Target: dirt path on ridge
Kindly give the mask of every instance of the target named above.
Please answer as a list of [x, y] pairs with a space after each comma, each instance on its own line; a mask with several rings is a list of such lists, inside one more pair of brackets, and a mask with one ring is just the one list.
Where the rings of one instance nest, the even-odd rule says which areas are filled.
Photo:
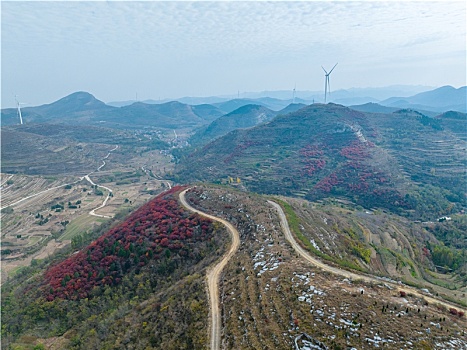
[[[371, 282], [382, 283], [383, 281], [374, 277], [362, 274], [359, 274], [328, 265], [313, 257], [304, 249], [297, 242], [292, 234], [287, 221], [286, 216], [280, 205], [275, 202], [268, 200], [268, 203], [272, 205], [277, 211], [280, 218], [282, 231], [283, 231], [286, 238], [290, 243], [296, 252], [310, 263], [326, 271], [354, 280], [362, 280], [366, 282]], [[431, 304], [439, 304], [448, 308], [454, 308], [459, 310], [459, 306], [434, 298], [422, 293], [415, 288], [405, 285], [392, 283], [388, 281], [383, 282], [391, 286], [396, 289], [402, 289], [424, 299]]]
[[210, 342], [210, 350], [219, 350], [221, 342], [221, 319], [219, 303], [219, 290], [218, 286], [220, 274], [230, 258], [234, 255], [238, 248], [240, 243], [240, 237], [236, 228], [226, 220], [205, 213], [190, 206], [186, 200], [185, 195], [188, 189], [186, 189], [180, 193], [179, 197], [182, 204], [187, 209], [200, 215], [219, 222], [226, 226], [230, 233], [232, 238], [232, 244], [228, 252], [223, 257], [221, 261], [207, 271], [207, 284], [209, 292], [210, 310], [210, 333], [211, 337]]

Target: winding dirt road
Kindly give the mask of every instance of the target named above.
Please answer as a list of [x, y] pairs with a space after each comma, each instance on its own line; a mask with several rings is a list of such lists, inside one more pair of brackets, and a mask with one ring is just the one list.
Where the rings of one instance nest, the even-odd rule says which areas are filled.
[[[95, 209], [91, 210], [89, 214], [94, 216], [106, 218], [111, 218], [111, 216], [107, 216], [95, 214], [95, 210], [103, 208], [107, 203], [110, 197], [110, 193], [113, 191], [109, 188], [101, 185], [96, 184], [88, 177], [95, 172], [91, 172], [86, 175], [71, 183], [68, 183], [50, 188], [28, 196], [23, 198], [4, 207], [1, 207], [0, 210], [5, 208], [8, 206], [12, 207], [26, 200], [47, 192], [63, 187], [76, 184], [80, 182], [84, 179], [88, 181], [92, 185], [103, 188], [109, 191], [109, 193], [107, 197], [104, 201], [102, 205]], [[106, 165], [105, 159], [106, 159], [110, 156], [111, 152], [115, 151], [120, 146], [116, 145], [113, 149], [111, 149], [108, 153], [103, 159], [103, 164], [96, 170], [98, 171]], [[14, 176], [12, 174], [5, 182], [0, 185], [3, 186], [7, 180]]]
[[112, 194], [112, 190], [106, 186], [100, 185], [95, 184], [89, 177], [88, 175], [84, 176], [84, 177], [91, 185], [103, 188], [108, 191], [108, 193], [102, 204], [98, 207], [93, 209], [89, 212], [90, 215], [98, 217], [107, 218], [112, 218], [112, 216], [108, 216], [104, 215], [96, 214], [95, 211], [104, 207], [105, 207]]
[[207, 283], [209, 292], [210, 306], [210, 319], [211, 323], [210, 328], [211, 337], [210, 346], [210, 350], [216, 350], [220, 349], [221, 339], [221, 322], [219, 302], [219, 290], [218, 286], [220, 274], [230, 258], [234, 255], [238, 248], [240, 243], [240, 237], [238, 232], [234, 226], [225, 220], [208, 214], [191, 207], [186, 201], [185, 194], [188, 188], [179, 194], [180, 201], [184, 207], [191, 211], [208, 218], [219, 222], [226, 226], [232, 238], [232, 244], [228, 252], [223, 257], [221, 261], [207, 271]]
[[[93, 209], [89, 212], [90, 215], [98, 217], [107, 218], [112, 218], [112, 216], [108, 216], [104, 215], [96, 214], [95, 211], [104, 207], [105, 207], [113, 192], [110, 188], [107, 187], [102, 185], [98, 185], [91, 180], [89, 176], [90, 175], [94, 173], [95, 172], [91, 172], [83, 177], [86, 181], [88, 181], [91, 185], [102, 188], [108, 191], [108, 193], [102, 204], [98, 207]], [[111, 154], [111, 152], [115, 151], [120, 146], [116, 145], [113, 149], [110, 150], [106, 156], [102, 159], [103, 164], [97, 168], [96, 172], [100, 172], [101, 168], [105, 166], [106, 164], [105, 159], [107, 159]]]
[[310, 263], [324, 270], [343, 277], [354, 280], [361, 280], [366, 282], [385, 283], [396, 289], [400, 289], [402, 288], [406, 291], [411, 293], [416, 296], [424, 299], [431, 304], [439, 304], [449, 308], [455, 308], [459, 310], [459, 306], [434, 298], [420, 292], [416, 289], [408, 286], [389, 282], [366, 275], [359, 274], [328, 265], [317, 259], [312, 257], [308, 252], [299, 245], [292, 234], [287, 221], [286, 216], [280, 205], [275, 202], [268, 200], [268, 203], [272, 205], [277, 211], [279, 215], [282, 229], [286, 238], [290, 243], [296, 252]]
[[[226, 220], [208, 214], [194, 208], [186, 201], [185, 195], [189, 188], [180, 193], [179, 198], [182, 205], [187, 209], [200, 215], [221, 223], [227, 227], [232, 238], [232, 244], [229, 250], [223, 257], [221, 261], [207, 271], [207, 284], [209, 292], [210, 308], [210, 332], [211, 336], [210, 341], [210, 350], [219, 350], [221, 342], [221, 322], [219, 302], [219, 289], [218, 287], [220, 275], [227, 263], [237, 250], [240, 243], [240, 237], [236, 228]], [[275, 202], [268, 200], [268, 203], [276, 209], [279, 215], [281, 227], [286, 238], [297, 253], [310, 263], [326, 271], [354, 280], [361, 280], [366, 282], [381, 283], [385, 283], [396, 289], [402, 288], [416, 296], [424, 299], [431, 304], [437, 304], [442, 305], [448, 308], [455, 308], [459, 309], [459, 305], [454, 305], [426, 295], [411, 287], [381, 280], [371, 276], [355, 273], [328, 265], [313, 257], [299, 245], [293, 236], [287, 221], [286, 216], [280, 205]]]

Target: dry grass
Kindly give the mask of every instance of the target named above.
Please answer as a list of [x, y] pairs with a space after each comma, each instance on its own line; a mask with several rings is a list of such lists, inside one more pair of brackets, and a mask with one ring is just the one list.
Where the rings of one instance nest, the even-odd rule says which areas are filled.
[[291, 349], [295, 336], [304, 331], [332, 348], [354, 347], [359, 349], [372, 348], [377, 344], [389, 348], [440, 348], [448, 346], [447, 341], [459, 340], [460, 344], [467, 344], [465, 320], [449, 315], [448, 310], [439, 309], [434, 305], [425, 305], [424, 300], [409, 296], [401, 298], [398, 290], [388, 288], [383, 281], [379, 284], [369, 284], [353, 282], [321, 271], [298, 258], [293, 250], [284, 240], [275, 211], [266, 204], [264, 198], [221, 188], [198, 187], [197, 197], [198, 207], [236, 223], [242, 237], [242, 243], [238, 252], [228, 264], [221, 282], [223, 322], [223, 343], [227, 349]]

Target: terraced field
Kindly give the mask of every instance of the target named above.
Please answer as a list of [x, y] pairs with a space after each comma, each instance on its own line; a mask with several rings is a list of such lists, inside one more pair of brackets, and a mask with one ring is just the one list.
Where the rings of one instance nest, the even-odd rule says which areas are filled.
[[[2, 211], [1, 215], [2, 233], [2, 278], [6, 280], [8, 271], [19, 266], [26, 266], [30, 264], [31, 258], [37, 258], [45, 245], [48, 254], [52, 254], [57, 247], [62, 247], [70, 243], [71, 239], [76, 235], [85, 234], [109, 219], [104, 217], [112, 217], [119, 211], [143, 204], [154, 195], [162, 191], [167, 185], [166, 181], [158, 180], [143, 173], [142, 178], [138, 177], [136, 182], [126, 182], [118, 184], [118, 177], [112, 182], [106, 184], [112, 191], [112, 196], [102, 209], [96, 210], [96, 214], [103, 217], [89, 215], [90, 211], [101, 206], [107, 193], [96, 191], [87, 181], [69, 177], [54, 177], [15, 175], [11, 176], [1, 175], [14, 183], [10, 185], [5, 185], [2, 189]], [[103, 172], [97, 176], [93, 177], [94, 181], [107, 174]], [[75, 183], [66, 187], [67, 183]], [[126, 174], [135, 173], [130, 171]]]
[[[2, 279], [6, 280], [9, 272], [30, 264], [32, 259], [42, 258], [67, 245], [76, 235], [85, 234], [106, 221], [120, 211], [141, 205], [171, 184], [160, 178], [171, 169], [170, 157], [155, 151], [132, 155], [130, 159], [119, 150], [112, 152], [104, 161], [96, 162], [96, 166], [99, 170], [89, 175], [92, 182], [112, 189], [112, 195], [104, 207], [95, 211], [96, 217], [89, 214], [92, 210], [101, 206], [109, 192], [104, 189], [94, 189], [89, 182], [80, 176], [42, 175], [1, 174], [2, 210], [1, 216], [2, 230]], [[103, 159], [113, 147], [105, 144], [106, 152], [102, 153]], [[125, 165], [120, 164], [126, 159]]]
[[384, 136], [381, 140], [381, 145], [389, 148], [396, 157], [406, 173], [410, 174], [412, 179], [417, 182], [422, 181], [431, 183], [455, 191], [460, 184], [455, 182], [461, 180], [467, 164], [465, 157], [467, 129], [461, 127], [455, 128], [456, 132], [446, 132], [440, 129], [450, 130], [449, 124], [455, 121], [444, 120], [439, 123], [439, 128], [422, 124], [422, 117], [416, 112], [405, 112], [374, 116], [375, 121]]
[[75, 177], [51, 176], [36, 176], [38, 177], [10, 174], [2, 174], [3, 177], [7, 177], [11, 183], [2, 185], [2, 202], [1, 207], [4, 208], [13, 205], [18, 209], [28, 206], [32, 201], [36, 201], [38, 199], [31, 196], [39, 196], [40, 201], [49, 201], [60, 192], [64, 192], [65, 184], [78, 181]]
[[174, 179], [185, 182], [206, 181], [217, 183], [227, 183], [238, 178], [246, 189], [257, 192], [302, 197], [313, 201], [329, 197], [348, 200], [368, 208], [380, 208], [409, 216], [416, 220], [432, 221], [442, 216], [459, 213], [466, 204], [465, 198], [466, 138], [467, 133], [461, 125], [463, 119], [455, 120], [431, 118], [414, 111], [404, 110], [388, 114], [361, 113], [339, 105], [313, 104], [286, 116], [280, 116], [267, 123], [248, 129], [236, 130], [181, 158], [177, 165]]
[[83, 233], [83, 229], [93, 227], [93, 224], [97, 223], [101, 223], [107, 221], [105, 218], [94, 217], [89, 215], [89, 213], [85, 213], [75, 218], [71, 223], [67, 225], [65, 231], [58, 237], [62, 241], [71, 241], [72, 238]]
[[105, 156], [106, 151], [110, 148], [108, 145], [95, 144], [93, 145], [84, 144], [60, 138], [51, 138], [43, 136], [10, 129], [2, 128], [2, 172], [11, 173], [20, 173], [34, 175], [38, 174], [55, 176], [60, 175], [62, 176], [71, 174], [78, 175], [83, 175], [97, 168], [99, 159]]
[[[427, 184], [441, 188], [445, 191], [454, 202], [463, 203], [462, 194], [465, 190], [465, 171], [467, 163], [465, 156], [467, 131], [461, 127], [454, 132], [449, 130], [449, 121], [443, 121], [440, 126], [446, 130], [440, 130], [429, 125], [424, 125], [416, 118], [408, 118], [406, 114], [394, 115], [393, 120], [381, 120], [382, 128], [386, 134], [386, 140], [382, 143], [391, 150], [392, 154], [397, 158], [404, 171], [415, 184]], [[389, 128], [396, 123], [400, 125], [399, 132], [390, 137], [391, 133]], [[410, 130], [412, 131], [404, 134], [403, 130]], [[439, 212], [434, 215], [443, 214]]]
[[[86, 213], [89, 206], [97, 206], [102, 198], [91, 193], [91, 188], [83, 182], [77, 182], [76, 178], [68, 177], [54, 177], [14, 175], [10, 179], [14, 183], [2, 188], [2, 212], [1, 216], [2, 230], [2, 279], [6, 278], [9, 270], [30, 264], [32, 258], [50, 255], [57, 249], [71, 243], [68, 239], [59, 239], [66, 226], [77, 215]], [[87, 225], [81, 226], [81, 230], [85, 231], [100, 223], [93, 218]], [[66, 183], [76, 183], [67, 187]], [[75, 205], [74, 209], [69, 207]]]

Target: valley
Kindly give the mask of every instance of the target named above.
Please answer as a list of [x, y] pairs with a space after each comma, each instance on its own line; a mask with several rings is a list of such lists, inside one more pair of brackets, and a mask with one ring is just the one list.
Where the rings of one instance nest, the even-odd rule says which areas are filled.
[[467, 147], [466, 24], [467, 2], [463, 1], [3, 1], [1, 5], [0, 212], [0, 350], [467, 350]]
[[2, 126], [1, 218], [2, 282], [2, 349], [31, 349], [42, 344], [47, 349], [161, 348], [262, 349], [355, 349], [378, 348], [455, 349], [467, 346], [465, 310], [467, 288], [465, 190], [465, 114], [454, 112], [431, 117], [408, 108], [387, 113], [361, 112], [337, 104], [291, 104], [286, 108], [271, 99], [255, 106], [250, 100], [193, 106], [178, 102], [150, 106], [142, 103], [121, 107], [109, 107], [85, 93], [75, 93], [53, 104], [29, 109], [30, 124]]
[[[46, 175], [38, 175], [2, 174], [2, 212], [1, 216], [2, 232], [2, 283], [25, 267], [29, 266], [32, 260], [43, 259], [51, 255], [57, 250], [73, 244], [73, 240], [79, 240], [100, 225], [120, 213], [126, 213], [146, 202], [154, 195], [171, 186], [170, 181], [162, 180], [160, 175], [171, 169], [170, 157], [163, 154], [158, 150], [145, 152], [131, 156], [131, 160], [127, 160], [127, 156], [121, 153], [130, 151], [128, 149], [118, 150], [117, 146], [105, 146], [108, 152], [99, 160], [94, 161], [96, 168], [85, 176], [81, 167], [75, 176], [66, 174]], [[53, 171], [53, 164], [48, 163], [46, 173]], [[94, 157], [105, 154], [104, 151]], [[125, 164], [120, 163], [125, 158]]]

